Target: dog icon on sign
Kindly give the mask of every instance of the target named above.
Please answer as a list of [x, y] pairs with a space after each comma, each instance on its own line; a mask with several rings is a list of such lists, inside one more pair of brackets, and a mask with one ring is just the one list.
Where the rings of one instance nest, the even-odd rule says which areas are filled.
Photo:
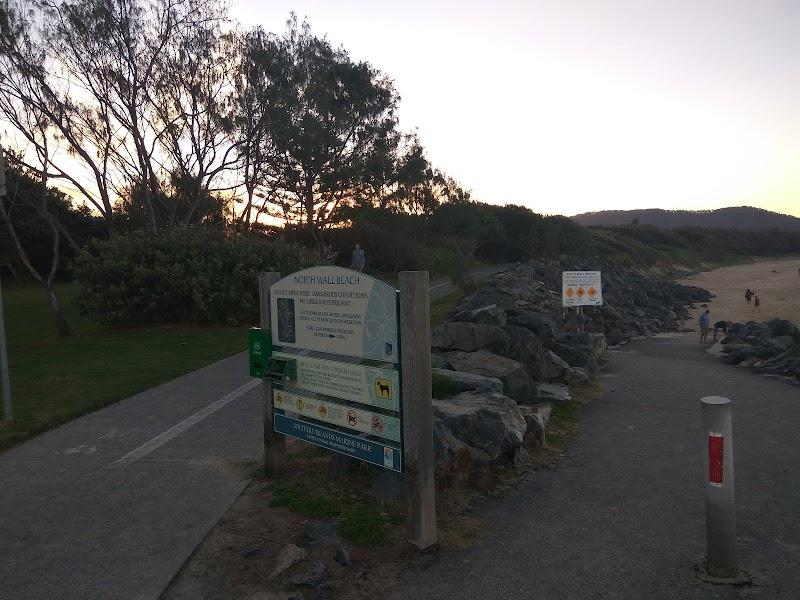
[[392, 390], [391, 381], [387, 379], [375, 379], [376, 390], [375, 392], [377, 397], [381, 398], [390, 399], [392, 398]]

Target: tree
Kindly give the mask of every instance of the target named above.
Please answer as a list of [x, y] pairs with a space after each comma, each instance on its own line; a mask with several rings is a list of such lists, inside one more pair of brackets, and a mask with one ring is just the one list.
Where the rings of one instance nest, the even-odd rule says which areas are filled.
[[[6, 195], [0, 198], [0, 214], [21, 260], [30, 273], [45, 289], [50, 301], [57, 331], [60, 336], [70, 336], [71, 332], [54, 288], [54, 282], [61, 258], [61, 234], [63, 228], [52, 212], [54, 206], [62, 206], [68, 202], [64, 194], [47, 186], [47, 174], [34, 174], [27, 170], [14, 154], [8, 153], [6, 157]], [[38, 266], [32, 261], [15, 226], [15, 220], [30, 220], [32, 212], [34, 217], [43, 221], [51, 236], [51, 256], [49, 268], [44, 265]]]
[[267, 179], [260, 188], [261, 198], [290, 219], [303, 222], [309, 235], [321, 250], [323, 243], [323, 231], [330, 224], [338, 206], [365, 197], [373, 188], [375, 179], [394, 169], [394, 156], [400, 141], [395, 113], [399, 98], [389, 79], [365, 62], [353, 62], [344, 49], [334, 49], [328, 41], [313, 36], [307, 23], [299, 26], [293, 14], [284, 37], [266, 36], [261, 43], [248, 47], [248, 63], [259, 67], [260, 103], [267, 137], [260, 147], [267, 165]]

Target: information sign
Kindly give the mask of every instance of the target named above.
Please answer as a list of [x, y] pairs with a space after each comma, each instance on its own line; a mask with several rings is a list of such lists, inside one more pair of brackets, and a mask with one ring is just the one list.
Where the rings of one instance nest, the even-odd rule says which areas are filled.
[[388, 416], [344, 405], [329, 401], [298, 394], [284, 389], [273, 389], [274, 407], [299, 415], [305, 416], [361, 433], [365, 433], [399, 442], [401, 438], [400, 419], [396, 417]]
[[585, 305], [596, 306], [603, 304], [601, 275], [601, 271], [562, 271], [562, 303], [564, 307], [575, 306], [581, 306]]
[[399, 448], [390, 446], [314, 424], [290, 418], [276, 411], [274, 415], [274, 427], [276, 432], [308, 442], [339, 453], [348, 456], [395, 471], [401, 472], [401, 460]]
[[302, 270], [280, 280], [270, 287], [271, 314], [273, 337], [273, 344], [283, 347], [308, 349], [340, 355], [389, 362], [398, 362], [398, 343], [397, 292], [395, 288], [375, 278], [353, 270], [330, 266], [322, 266]]
[[391, 369], [385, 369], [285, 353], [275, 352], [272, 358], [297, 360], [297, 380], [284, 384], [290, 387], [334, 397], [340, 399], [371, 405], [390, 410], [399, 410], [399, 379], [398, 372]]

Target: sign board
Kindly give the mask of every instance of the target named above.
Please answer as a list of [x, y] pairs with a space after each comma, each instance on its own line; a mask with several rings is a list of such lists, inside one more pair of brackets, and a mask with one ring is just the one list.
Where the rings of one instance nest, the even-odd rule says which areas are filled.
[[302, 416], [308, 417], [360, 433], [364, 433], [400, 442], [401, 438], [400, 419], [396, 417], [380, 414], [364, 410], [330, 401], [299, 394], [283, 389], [273, 389], [273, 403], [276, 408]]
[[274, 427], [276, 432], [308, 442], [339, 453], [348, 456], [398, 472], [402, 472], [399, 448], [383, 444], [311, 423], [290, 418], [276, 411], [274, 415]]
[[297, 389], [326, 395], [341, 399], [375, 406], [396, 411], [399, 410], [399, 377], [397, 371], [322, 359], [306, 356], [275, 352], [273, 358], [288, 358], [297, 360], [297, 380], [285, 384]]
[[322, 266], [302, 270], [280, 280], [270, 287], [271, 317], [273, 344], [280, 347], [306, 349], [346, 356], [389, 362], [398, 362], [398, 346], [397, 289], [371, 276], [345, 268], [330, 266]]
[[562, 305], [566, 307], [573, 306], [598, 306], [603, 304], [602, 294], [601, 271], [564, 271], [562, 274]]

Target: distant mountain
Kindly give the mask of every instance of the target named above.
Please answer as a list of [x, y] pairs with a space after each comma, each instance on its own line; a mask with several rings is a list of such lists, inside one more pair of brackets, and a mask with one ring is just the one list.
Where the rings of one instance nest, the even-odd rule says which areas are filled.
[[649, 224], [659, 228], [670, 229], [687, 226], [748, 230], [763, 230], [774, 228], [789, 230], [800, 230], [800, 218], [751, 207], [734, 207], [705, 211], [665, 210], [661, 209], [613, 210], [584, 213], [570, 217], [583, 225], [615, 225], [630, 224], [637, 219], [639, 224]]

